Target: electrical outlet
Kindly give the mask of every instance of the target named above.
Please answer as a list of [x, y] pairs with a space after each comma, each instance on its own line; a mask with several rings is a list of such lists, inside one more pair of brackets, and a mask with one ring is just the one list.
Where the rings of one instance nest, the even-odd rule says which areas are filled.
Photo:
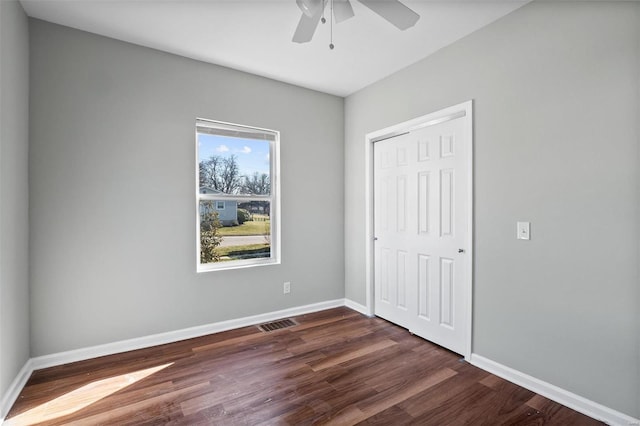
[[289, 294], [291, 290], [291, 283], [289, 282], [284, 282], [283, 289], [283, 293], [285, 294]]

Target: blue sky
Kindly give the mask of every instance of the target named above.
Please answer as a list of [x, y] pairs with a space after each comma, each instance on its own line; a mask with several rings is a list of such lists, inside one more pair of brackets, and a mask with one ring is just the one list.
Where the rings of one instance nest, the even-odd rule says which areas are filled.
[[241, 175], [251, 175], [255, 172], [269, 174], [269, 141], [248, 139], [198, 133], [198, 149], [199, 161], [205, 160], [214, 155], [221, 156], [227, 158], [235, 154], [239, 166]]

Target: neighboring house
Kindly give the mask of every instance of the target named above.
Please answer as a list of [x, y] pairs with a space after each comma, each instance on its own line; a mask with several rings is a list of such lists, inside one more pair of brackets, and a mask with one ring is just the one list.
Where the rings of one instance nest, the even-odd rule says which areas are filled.
[[[214, 200], [208, 205], [200, 204], [200, 215], [207, 213], [210, 209], [217, 212], [219, 220], [223, 226], [231, 226], [237, 224], [237, 201], [231, 200]], [[220, 194], [223, 192], [207, 186], [200, 186], [200, 194]]]
[[251, 213], [262, 214], [270, 215], [270, 209], [269, 202], [261, 201], [252, 201], [250, 202], [246, 202], [240, 205], [240, 208], [245, 209]]

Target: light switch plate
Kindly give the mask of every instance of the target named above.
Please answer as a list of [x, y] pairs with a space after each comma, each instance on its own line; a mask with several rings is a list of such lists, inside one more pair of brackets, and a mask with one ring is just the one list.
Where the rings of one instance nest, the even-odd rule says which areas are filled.
[[530, 222], [517, 222], [517, 239], [526, 240], [530, 240]]

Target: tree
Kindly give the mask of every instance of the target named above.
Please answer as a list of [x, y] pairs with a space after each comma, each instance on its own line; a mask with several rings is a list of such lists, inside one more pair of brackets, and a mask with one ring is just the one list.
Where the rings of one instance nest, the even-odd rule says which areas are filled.
[[240, 172], [236, 156], [234, 155], [227, 158], [223, 158], [222, 165], [222, 169], [220, 175], [220, 189], [223, 193], [230, 194], [237, 193], [241, 187], [241, 178], [239, 174]]
[[222, 226], [218, 218], [218, 213], [213, 207], [213, 201], [207, 201], [202, 203], [203, 209], [201, 213], [200, 232], [200, 262], [203, 264], [220, 261], [220, 257], [216, 250], [216, 248], [222, 243], [222, 238], [218, 233], [218, 229]]
[[199, 180], [200, 186], [208, 186], [216, 190], [226, 194], [234, 194], [238, 193], [241, 187], [241, 182], [240, 171], [236, 156], [232, 154], [229, 158], [215, 155], [206, 160], [199, 162]]
[[219, 173], [222, 157], [217, 156], [213, 156], [206, 160], [200, 161], [199, 166], [199, 180], [200, 186], [208, 186], [212, 188], [217, 189], [218, 183], [217, 177]]
[[243, 193], [247, 194], [260, 195], [266, 195], [270, 194], [270, 179], [268, 174], [264, 173], [260, 174], [256, 171], [251, 177], [247, 176], [243, 176], [243, 182], [242, 187]]

